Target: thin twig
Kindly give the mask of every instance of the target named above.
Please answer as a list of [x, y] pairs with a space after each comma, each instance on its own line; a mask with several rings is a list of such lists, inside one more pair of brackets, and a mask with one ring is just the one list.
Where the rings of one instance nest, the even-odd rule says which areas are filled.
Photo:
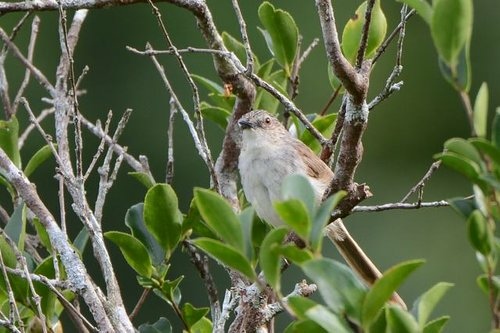
[[177, 109], [174, 101], [171, 97], [170, 104], [170, 111], [168, 129], [167, 137], [168, 137], [167, 159], [166, 174], [166, 184], [172, 184], [174, 176], [174, 138], [173, 134], [174, 130], [174, 124], [175, 114], [177, 113]]
[[[101, 137], [100, 143], [87, 169], [83, 178], [84, 183], [88, 178], [93, 170], [98, 160], [104, 151], [105, 141], [105, 136]], [[103, 132], [106, 136], [109, 132], [109, 127], [111, 122], [112, 116], [112, 112], [111, 109], [108, 113], [104, 127]], [[100, 127], [100, 122], [98, 122], [96, 126]]]
[[321, 116], [325, 115], [332, 104], [339, 94], [342, 88], [342, 86], [340, 83], [339, 85], [332, 93], [332, 94], [326, 104], [323, 108], [321, 112], [319, 113]]
[[361, 38], [357, 54], [356, 61], [356, 68], [359, 69], [361, 68], [364, 60], [364, 57], [368, 42], [368, 38], [371, 21], [372, 10], [376, 0], [367, 0], [367, 5], [365, 13], [365, 21], [363, 27]]
[[40, 124], [46, 117], [53, 114], [55, 110], [53, 109], [55, 108], [44, 109], [35, 119], [35, 122], [31, 122], [26, 128], [22, 134], [20, 135], [18, 144], [19, 144], [20, 149], [23, 147], [29, 135], [35, 128], [35, 123], [36, 123]]
[[137, 315], [144, 304], [144, 303], [146, 300], [152, 289], [148, 288], [148, 289], [145, 288], [142, 293], [139, 299], [134, 307], [133, 311], [130, 313], [129, 318], [132, 322]]
[[[34, 54], [35, 46], [38, 35], [40, 20], [38, 16], [35, 16], [32, 23], [31, 30], [30, 40], [28, 45], [27, 60], [32, 63]], [[21, 98], [25, 90], [29, 83], [31, 76], [30, 70], [26, 69], [25, 71], [25, 75], [16, 95], [12, 107], [13, 113], [16, 114], [20, 98]]]
[[412, 209], [427, 208], [431, 208], [446, 207], [451, 205], [445, 200], [439, 200], [441, 201], [426, 202], [406, 203], [402, 202], [382, 204], [383, 205], [365, 206], [357, 206], [352, 209], [352, 213], [363, 212], [377, 212], [389, 210], [402, 209]]
[[410, 196], [418, 191], [424, 187], [426, 183], [432, 176], [435, 171], [439, 168], [441, 164], [441, 160], [435, 161], [437, 162], [432, 163], [430, 167], [419, 182], [413, 187], [411, 189], [400, 201], [400, 203], [404, 203], [407, 202]]
[[404, 18], [398, 25], [391, 33], [377, 50], [374, 57], [372, 61], [372, 64], [376, 63], [380, 56], [384, 53], [386, 49], [398, 33], [406, 23], [416, 12], [413, 8]]
[[191, 87], [193, 99], [195, 117], [196, 121], [196, 128], [202, 149], [203, 149], [205, 157], [205, 161], [211, 177], [212, 185], [219, 193], [221, 192], [218, 179], [210, 149], [209, 150], [204, 128], [203, 116], [201, 110], [199, 92], [197, 87], [180, 53], [178, 52], [176, 47], [173, 43], [161, 18], [161, 14], [158, 8], [153, 2], [152, 0], [147, 0], [153, 9], [154, 14], [165, 38], [168, 47], [172, 50], [189, 85]]
[[253, 59], [253, 55], [248, 36], [247, 31], [247, 27], [239, 6], [238, 0], [232, 0], [232, 5], [234, 9], [240, 30], [241, 35], [246, 54], [246, 70], [247, 74], [252, 73], [254, 68]]
[[[4, 262], [2, 253], [0, 250], [0, 264], [2, 272], [4, 282], [9, 302], [9, 322], [16, 326], [20, 328], [23, 333], [24, 331], [24, 326], [14, 295], [8, 275], [6, 270], [6, 266]], [[0, 229], [3, 236], [5, 236], [3, 229]]]

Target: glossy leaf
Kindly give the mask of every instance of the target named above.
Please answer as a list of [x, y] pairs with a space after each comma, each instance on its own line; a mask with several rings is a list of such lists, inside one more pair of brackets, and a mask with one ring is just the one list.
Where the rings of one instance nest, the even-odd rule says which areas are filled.
[[498, 148], [500, 148], [500, 107], [497, 107], [495, 113], [494, 119], [493, 121], [491, 139], [494, 145]]
[[423, 328], [424, 327], [432, 312], [437, 304], [448, 290], [453, 286], [453, 284], [444, 282], [439, 282], [419, 297], [415, 303], [413, 311], [418, 319], [419, 326]]
[[483, 82], [477, 94], [474, 105], [474, 114], [473, 123], [476, 134], [479, 137], [486, 137], [487, 129], [488, 107], [488, 87], [486, 82]]
[[492, 276], [491, 280], [492, 284], [490, 286], [490, 281], [487, 274], [483, 274], [479, 276], [478, 276], [476, 280], [476, 282], [481, 290], [487, 295], [490, 295], [491, 290], [493, 287], [493, 294], [495, 298], [498, 296], [500, 289], [500, 277], [498, 276]]
[[460, 138], [453, 138], [446, 141], [444, 145], [445, 149], [446, 149], [450, 152], [455, 153], [464, 157], [470, 160], [478, 165], [482, 165], [482, 160], [481, 156], [475, 147], [468, 141], [464, 139]]
[[221, 263], [238, 271], [252, 280], [255, 280], [256, 276], [254, 271], [249, 261], [243, 255], [243, 254], [232, 247], [223, 243], [219, 241], [207, 238], [196, 238], [198, 239], [192, 240], [193, 244], [201, 249], [213, 258]]
[[288, 77], [290, 76], [294, 60], [296, 56], [298, 45], [298, 29], [292, 16], [287, 12], [281, 9], [277, 9], [270, 3], [266, 1], [259, 6], [258, 13], [260, 20], [269, 36], [266, 40], [269, 49], [278, 62], [284, 69]]
[[146, 226], [143, 216], [144, 216], [144, 203], [140, 203], [130, 207], [127, 211], [125, 217], [125, 224], [130, 230], [133, 236], [143, 244], [146, 248], [155, 266], [160, 264], [165, 258], [165, 251], [158, 242], [149, 231]]
[[302, 201], [295, 199], [291, 199], [285, 201], [275, 202], [274, 207], [280, 218], [284, 222], [289, 226], [296, 232], [298, 236], [307, 241], [309, 237], [309, 235], [311, 228], [311, 220], [306, 207]]
[[482, 138], [472, 138], [468, 140], [477, 150], [486, 155], [490, 158], [496, 166], [500, 167], [500, 149], [494, 145], [494, 144], [487, 140]]
[[[365, 14], [367, 6], [367, 2], [365, 1], [356, 9], [355, 13], [345, 25], [342, 35], [342, 50], [344, 55], [351, 64], [355, 63], [361, 39], [364, 23], [365, 25]], [[387, 30], [387, 21], [384, 13], [380, 5], [381, 0], [376, 0], [372, 10], [371, 21], [369, 29], [367, 45], [364, 56], [364, 58], [372, 58], [379, 46], [383, 43]]]
[[430, 4], [425, 0], [398, 0], [398, 1], [406, 4], [410, 7], [416, 10], [416, 11], [429, 26], [431, 23], [432, 18], [433, 10]]
[[488, 229], [487, 220], [479, 210], [475, 210], [469, 217], [467, 222], [468, 228], [468, 233], [469, 239], [474, 249], [478, 251], [484, 255], [488, 255], [492, 249], [492, 235]]
[[324, 301], [333, 312], [338, 314], [345, 313], [351, 317], [359, 320], [361, 305], [366, 293], [366, 288], [358, 279], [348, 267], [333, 260], [324, 258], [322, 259], [316, 259], [305, 262], [301, 267], [305, 274], [313, 281], [317, 284], [320, 293]]
[[157, 184], [149, 189], [145, 197], [144, 206], [144, 221], [147, 228], [166, 252], [166, 256], [170, 257], [171, 253], [178, 243], [180, 239], [182, 218], [178, 208], [178, 200], [174, 191], [170, 185], [166, 184]]
[[170, 323], [166, 318], [162, 317], [160, 319], [153, 324], [141, 324], [139, 327], [139, 333], [172, 333], [172, 328]]
[[328, 333], [327, 331], [320, 326], [314, 321], [312, 320], [307, 319], [305, 320], [301, 320], [292, 322], [285, 330], [284, 333], [301, 333], [305, 332], [324, 333]]
[[49, 253], [52, 253], [52, 246], [47, 232], [42, 224], [38, 218], [34, 218], [33, 220], [33, 224], [35, 227], [37, 235], [41, 243]]
[[245, 246], [242, 232], [239, 220], [226, 200], [216, 193], [210, 190], [198, 188], [196, 188], [194, 192], [194, 197], [196, 201], [196, 204], [203, 219], [208, 226], [225, 242], [241, 253], [245, 253]]
[[191, 331], [197, 333], [212, 333], [213, 331], [213, 326], [211, 321], [205, 317], [203, 317], [198, 321], [191, 327]]
[[449, 167], [462, 174], [468, 178], [473, 181], [477, 181], [478, 178], [481, 171], [479, 166], [473, 162], [468, 159], [464, 159], [463, 156], [448, 152], [446, 153], [436, 155], [436, 158], [440, 159], [445, 165]]
[[[333, 90], [336, 90], [342, 84], [340, 80], [335, 74], [332, 67], [331, 63], [329, 61], [327, 68], [327, 73], [329, 81], [330, 84]], [[340, 89], [344, 90], [343, 88]]]
[[283, 241], [288, 232], [287, 228], [278, 228], [270, 231], [262, 242], [259, 255], [260, 265], [264, 273], [265, 279], [276, 292], [280, 292], [281, 263], [280, 248]]
[[26, 215], [25, 204], [21, 203], [15, 208], [13, 213], [9, 219], [6, 226], [5, 225], [4, 231], [9, 237], [16, 245], [20, 252], [24, 251], [24, 247], [26, 236]]
[[52, 156], [52, 151], [50, 146], [49, 145], [45, 145], [36, 152], [31, 158], [24, 169], [24, 173], [26, 177], [28, 177], [42, 164], [50, 157]]
[[105, 232], [104, 236], [118, 246], [127, 262], [140, 276], [151, 277], [153, 270], [151, 258], [145, 246], [140, 241], [129, 234], [115, 231]]
[[447, 323], [450, 318], [449, 316], [442, 316], [427, 323], [423, 329], [423, 333], [440, 333], [442, 332], [445, 325]]
[[[244, 67], [247, 62], [247, 57], [245, 48], [243, 43], [242, 43], [238, 40], [228, 33], [224, 31], [222, 34], [223, 43], [229, 51], [234, 53], [240, 61]], [[253, 54], [253, 58], [255, 69], [259, 69], [260, 65], [258, 59], [255, 54]]]
[[89, 237], [88, 229], [85, 227], [83, 227], [75, 238], [73, 242], [73, 246], [78, 250], [81, 256], [83, 256], [84, 251], [88, 243]]
[[365, 297], [362, 309], [362, 322], [364, 327], [368, 327], [375, 319], [382, 308], [396, 290], [412, 272], [422, 265], [425, 261], [421, 260], [413, 260], [401, 263], [392, 267], [384, 273], [382, 277], [375, 282]]
[[386, 311], [386, 319], [388, 327], [388, 332], [409, 333], [420, 333], [419, 325], [410, 313], [397, 306], [389, 305]]
[[431, 23], [431, 33], [436, 47], [440, 56], [449, 67], [454, 68], [458, 62], [458, 58], [460, 53], [465, 46], [470, 36], [472, 31], [473, 9], [472, 0], [434, 0], [433, 5], [433, 13]]
[[9, 120], [0, 120], [0, 148], [4, 150], [4, 151], [14, 164], [17, 168], [21, 166], [21, 158], [19, 149], [18, 144], [19, 128], [19, 124], [16, 117], [14, 116]]
[[[326, 137], [330, 137], [332, 133], [335, 126], [335, 122], [338, 114], [329, 114], [324, 116], [316, 116], [312, 122], [312, 124], [322, 135]], [[315, 152], [318, 153], [321, 149], [321, 145], [313, 135], [307, 130], [305, 130], [300, 137], [300, 140]]]
[[223, 94], [224, 90], [222, 86], [215, 82], [199, 75], [191, 74], [191, 78], [196, 82], [200, 84], [207, 89], [210, 93], [217, 94]]
[[286, 244], [281, 246], [279, 250], [281, 255], [294, 263], [299, 265], [305, 262], [306, 261], [313, 259], [313, 256], [311, 252], [306, 249], [302, 249], [298, 248], [295, 244]]
[[11, 268], [15, 268], [17, 264], [17, 261], [14, 249], [11, 247], [5, 238], [4, 235], [0, 235], [0, 250], [2, 257], [3, 260], [6, 266]]
[[156, 182], [155, 181], [151, 176], [146, 173], [142, 172], [129, 172], [128, 174], [137, 180], [142, 184], [148, 189], [149, 189], [154, 186]]
[[321, 250], [322, 241], [324, 237], [323, 232], [325, 227], [330, 219], [331, 213], [332, 211], [343, 198], [345, 197], [346, 193], [345, 191], [339, 191], [324, 201], [317, 210], [316, 215], [314, 216], [312, 228], [311, 232], [310, 237], [311, 248], [315, 251], [320, 252]]
[[206, 307], [202, 308], [197, 308], [193, 306], [193, 305], [189, 303], [185, 303], [182, 308], [182, 316], [185, 322], [187, 323], [188, 327], [192, 327], [194, 325], [204, 317], [209, 312], [209, 308]]
[[[43, 314], [45, 315], [47, 320], [51, 320], [56, 319], [57, 322], [57, 317], [53, 318], [56, 314], [56, 307], [57, 297], [47, 286], [42, 283], [33, 280], [33, 284], [37, 293], [41, 298], [40, 300]], [[55, 278], [55, 274], [53, 257], [49, 256], [42, 261], [36, 268], [32, 273], [51, 279]]]
[[[258, 105], [260, 109], [263, 109], [273, 114], [277, 112], [279, 104], [279, 100], [265, 90], [262, 89], [257, 97], [258, 99]], [[279, 70], [272, 73], [267, 77], [266, 81], [279, 91], [287, 95], [286, 91], [287, 83], [287, 78], [284, 70]], [[257, 105], [257, 100], [255, 104]]]
[[348, 324], [345, 321], [341, 316], [341, 314], [337, 315], [329, 311], [326, 307], [320, 305], [316, 305], [306, 311], [306, 317], [307, 317], [315, 322], [327, 331], [329, 332], [342, 333], [348, 333], [352, 332], [349, 328]]
[[468, 92], [470, 88], [471, 82], [471, 75], [470, 52], [470, 42], [469, 40], [459, 54], [458, 59], [456, 64], [452, 65], [447, 64], [442, 58], [439, 58], [438, 62], [440, 70], [444, 78], [458, 91]]
[[228, 124], [228, 121], [231, 114], [227, 109], [221, 107], [209, 105], [208, 103], [202, 102], [200, 106], [200, 110], [204, 118], [212, 121], [216, 124], [222, 129], [225, 130]]
[[305, 176], [298, 174], [290, 174], [292, 175], [287, 175], [283, 181], [281, 192], [284, 200], [292, 199], [296, 199], [302, 202], [305, 206], [307, 208], [306, 213], [309, 213], [310, 216], [313, 216], [315, 209], [315, 203], [316, 199], [314, 190], [311, 183]]

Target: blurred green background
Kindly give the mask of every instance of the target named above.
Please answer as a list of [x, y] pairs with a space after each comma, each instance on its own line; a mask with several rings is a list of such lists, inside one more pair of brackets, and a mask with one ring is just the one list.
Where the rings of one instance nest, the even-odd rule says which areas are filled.
[[[467, 137], [469, 132], [465, 115], [458, 96], [440, 75], [436, 55], [428, 28], [420, 18], [415, 15], [408, 24], [403, 59], [403, 89], [373, 110], [364, 140], [365, 155], [356, 177], [356, 182], [367, 182], [375, 196], [363, 204], [373, 204], [399, 201], [427, 170], [446, 139], [456, 136]], [[91, 10], [84, 25], [75, 56], [75, 68], [78, 75], [86, 64], [91, 69], [81, 86], [88, 92], [79, 99], [81, 112], [92, 120], [105, 119], [107, 111], [113, 109], [115, 125], [119, 116], [127, 107], [134, 110], [129, 124], [120, 141], [134, 155], [147, 155], [157, 181], [163, 181], [165, 177], [167, 146], [168, 96], [160, 79], [149, 58], [132, 54], [125, 49], [127, 45], [142, 49], [147, 41], [158, 49], [165, 48], [165, 43], [149, 6], [144, 3], [127, 7]], [[455, 286], [438, 306], [435, 315], [452, 315], [445, 332], [488, 332], [490, 318], [486, 296], [476, 287], [475, 278], [480, 272], [473, 252], [467, 241], [464, 221], [449, 208], [440, 208], [353, 215], [345, 220], [346, 225], [365, 250], [383, 270], [400, 261], [424, 257], [428, 262], [401, 287], [400, 294], [410, 304], [423, 292], [439, 281], [453, 282]], [[476, 1], [471, 53], [473, 80], [471, 91], [473, 97], [482, 81], [488, 81], [490, 93], [490, 114], [499, 103], [500, 69], [497, 65], [500, 54], [500, 3], [496, 1]], [[175, 179], [173, 184], [184, 212], [188, 206], [195, 186], [208, 187], [209, 181], [203, 164], [194, 147], [185, 125], [178, 116], [175, 133]], [[320, 112], [332, 92], [327, 77], [325, 52], [321, 42], [304, 64], [300, 78], [300, 93], [295, 103], [306, 113]], [[127, 208], [143, 199], [146, 189], [126, 174], [131, 169], [124, 165], [109, 195], [104, 215], [104, 230], [126, 230], [123, 221]], [[39, 13], [42, 20], [35, 56], [35, 63], [53, 83], [60, 52], [56, 12]], [[206, 46], [191, 14], [172, 5], [161, 3], [160, 7], [165, 23], [175, 45], [180, 48]], [[316, 37], [322, 37], [313, 1], [272, 1], [275, 6], [289, 11], [295, 19], [306, 47]], [[426, 201], [469, 195], [472, 189], [461, 177], [443, 168], [435, 174], [425, 189], [424, 197]], [[178, 253], [169, 274], [171, 278], [184, 274], [183, 300], [201, 306], [206, 304], [205, 289], [183, 253]], [[132, 309], [141, 292], [133, 272], [126, 264], [115, 246], [110, 246], [128, 310]], [[257, 9], [261, 1], [248, 0], [240, 2], [250, 35], [252, 47], [262, 61], [271, 57], [257, 28], [258, 24]], [[55, 165], [48, 163], [33, 175], [33, 180], [53, 213], [57, 216], [57, 184], [53, 176]], [[239, 37], [239, 29], [229, 0], [212, 0], [208, 2], [219, 30]], [[187, 110], [192, 110], [191, 91], [172, 56], [160, 58], [172, 83]], [[381, 89], [394, 65], [395, 45], [391, 46], [373, 71], [369, 96], [374, 97]], [[178, 330], [179, 324], [166, 304], [151, 296], [134, 323], [153, 322], [160, 316], [167, 316]], [[222, 84], [215, 74], [212, 61], [208, 55], [190, 54], [183, 56], [191, 72], [209, 77]], [[334, 6], [339, 31], [362, 1], [335, 1]], [[19, 62], [11, 57], [6, 63], [12, 94], [25, 73]], [[48, 106], [39, 99], [46, 95], [33, 81], [25, 94], [36, 113]], [[399, 22], [400, 3], [384, 0], [382, 6], [386, 13], [390, 32]], [[223, 132], [207, 122], [207, 134], [214, 158], [219, 154]], [[39, 133], [33, 133], [22, 153], [25, 162], [42, 144]], [[0, 16], [0, 27], [10, 30], [19, 18], [19, 13]], [[86, 134], [85, 155], [88, 164], [99, 142]], [[24, 53], [29, 37], [29, 26], [25, 25], [16, 41]], [[289, 288], [302, 277], [297, 270], [291, 270], [283, 276]], [[73, 238], [82, 226], [74, 216], [69, 216], [70, 231]], [[95, 177], [88, 185], [89, 202], [97, 195]], [[225, 273], [214, 265], [220, 285], [229, 285]], [[89, 249], [85, 256], [91, 270], [98, 272]], [[21, 123], [26, 127], [26, 112], [21, 109], [19, 115]], [[49, 119], [43, 123], [47, 131], [53, 132], [53, 125]], [[339, 258], [334, 248], [326, 248], [327, 255]], [[7, 205], [8, 196], [2, 192], [0, 198], [2, 205]], [[286, 315], [281, 315], [278, 322], [287, 322]], [[337, 112], [338, 102], [329, 110]]]

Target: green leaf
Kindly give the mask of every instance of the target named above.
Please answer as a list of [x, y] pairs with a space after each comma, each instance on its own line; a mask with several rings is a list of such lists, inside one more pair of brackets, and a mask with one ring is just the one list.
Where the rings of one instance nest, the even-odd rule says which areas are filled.
[[260, 265], [264, 273], [265, 279], [274, 290], [279, 293], [280, 291], [281, 263], [280, 248], [284, 239], [288, 232], [286, 228], [281, 227], [271, 230], [267, 235], [261, 244], [259, 256], [260, 260]]
[[206, 88], [210, 93], [217, 94], [223, 94], [224, 90], [222, 86], [213, 81], [201, 76], [193, 74], [191, 74], [191, 78], [196, 82], [200, 84]]
[[425, 262], [422, 260], [411, 260], [399, 264], [392, 267], [384, 273], [382, 277], [375, 282], [365, 297], [362, 309], [362, 322], [364, 327], [368, 327], [376, 318], [380, 310], [399, 286], [410, 274]]
[[178, 208], [178, 200], [174, 191], [170, 185], [166, 184], [157, 184], [149, 189], [145, 197], [144, 206], [144, 221], [147, 228], [163, 248], [166, 252], [166, 256], [170, 257], [171, 253], [178, 243], [181, 235], [181, 215]]
[[308, 214], [307, 209], [305, 205], [302, 201], [295, 199], [290, 199], [290, 200], [275, 202], [274, 207], [280, 218], [297, 233], [297, 235], [307, 242], [311, 228], [311, 220]]
[[315, 322], [311, 320], [307, 319], [305, 320], [301, 320], [292, 322], [285, 330], [284, 333], [301, 333], [305, 332], [324, 333], [329, 333], [325, 330]]
[[329, 332], [342, 333], [348, 333], [352, 332], [349, 327], [344, 318], [340, 317], [341, 313], [337, 315], [331, 312], [325, 307], [318, 304], [311, 308], [306, 311], [305, 315], [307, 317], [315, 322], [327, 331]]
[[[53, 322], [54, 320], [57, 321], [56, 310], [56, 303], [57, 299], [55, 294], [51, 292], [49, 288], [45, 285], [37, 281], [33, 281], [33, 284], [37, 293], [41, 298], [41, 303], [42, 311], [48, 321]], [[55, 278], [55, 273], [53, 257], [49, 256], [42, 261], [36, 268], [33, 273], [43, 276], [49, 279]], [[35, 304], [33, 304], [33, 309], [35, 309]]]
[[231, 112], [226, 109], [221, 107], [213, 106], [203, 101], [200, 106], [200, 110], [204, 118], [212, 121], [216, 124], [222, 129], [225, 130], [228, 124], [229, 117], [231, 116]]
[[[342, 50], [345, 57], [351, 64], [355, 63], [361, 39], [363, 29], [365, 22], [365, 14], [367, 6], [367, 2], [365, 1], [356, 9], [355, 13], [345, 25], [342, 36]], [[372, 12], [368, 36], [367, 46], [365, 52], [364, 58], [372, 58], [378, 47], [383, 43], [387, 30], [387, 21], [384, 13], [380, 5], [380, 0], [376, 0]]]
[[266, 38], [267, 45], [271, 52], [278, 62], [284, 69], [288, 77], [290, 76], [294, 60], [296, 56], [298, 43], [298, 29], [292, 16], [287, 12], [283, 10], [277, 9], [270, 3], [266, 1], [259, 6], [258, 13], [261, 22], [269, 35], [269, 38]]
[[52, 247], [49, 236], [47, 232], [42, 224], [38, 218], [34, 218], [33, 221], [34, 227], [35, 225], [36, 232], [41, 243], [49, 253], [52, 253]]
[[[340, 80], [335, 74], [333, 70], [332, 66], [330, 62], [328, 62], [327, 71], [329, 82], [334, 91], [342, 84]], [[343, 90], [345, 89], [341, 88], [341, 92], [343, 92]]]
[[130, 207], [127, 211], [125, 217], [125, 224], [130, 230], [133, 236], [143, 244], [146, 248], [153, 261], [154, 265], [159, 265], [165, 258], [165, 251], [158, 242], [148, 230], [144, 220], [144, 203], [140, 203]]
[[476, 134], [479, 137], [486, 137], [487, 129], [488, 107], [488, 87], [486, 82], [483, 82], [477, 94], [474, 105], [474, 117], [473, 121]]
[[500, 148], [500, 107], [497, 107], [496, 110], [493, 122], [492, 129], [491, 139], [494, 145], [498, 148]]
[[249, 260], [253, 262], [255, 255], [253, 246], [252, 241], [252, 237], [254, 214], [254, 209], [250, 206], [246, 207], [238, 216], [243, 233], [245, 249], [244, 253]]
[[327, 305], [335, 313], [340, 314], [345, 313], [351, 317], [359, 320], [361, 305], [366, 293], [366, 288], [358, 279], [348, 267], [335, 261], [330, 259], [323, 258], [321, 259], [316, 259], [305, 262], [301, 267], [306, 275], [317, 284], [319, 292]]
[[322, 241], [324, 237], [323, 232], [326, 225], [330, 219], [331, 214], [332, 210], [336, 207], [339, 202], [345, 197], [346, 193], [345, 191], [339, 191], [327, 199], [321, 204], [316, 213], [314, 217], [313, 222], [310, 238], [311, 248], [316, 252], [321, 252]]
[[484, 255], [488, 255], [492, 249], [492, 237], [491, 233], [487, 224], [488, 222], [481, 212], [475, 209], [469, 217], [467, 222], [469, 239], [474, 249], [478, 251]]
[[458, 62], [458, 58], [460, 53], [465, 46], [472, 33], [473, 7], [472, 0], [434, 0], [433, 5], [433, 13], [431, 23], [431, 33], [436, 47], [440, 56], [449, 67], [454, 68]]
[[[278, 99], [265, 90], [260, 88], [255, 103], [259, 109], [263, 109], [271, 113], [271, 114], [275, 114], [280, 104]], [[286, 94], [287, 78], [284, 70], [278, 70], [268, 75], [265, 79], [268, 82], [275, 88], [282, 93]]]
[[6, 239], [4, 235], [0, 235], [0, 252], [2, 256], [4, 262], [7, 267], [14, 268], [16, 267], [17, 263], [16, 255], [14, 250], [9, 244]]
[[448, 321], [451, 318], [448, 316], [443, 316], [433, 320], [426, 324], [423, 330], [423, 333], [441, 333], [445, 325]]
[[145, 246], [140, 241], [129, 234], [115, 231], [105, 232], [104, 236], [118, 246], [127, 262], [140, 276], [151, 277], [153, 270], [151, 258]]
[[315, 193], [311, 183], [304, 175], [296, 174], [292, 174], [286, 176], [283, 181], [283, 183], [281, 191], [283, 200], [296, 199], [300, 201], [304, 204], [307, 209], [306, 213], [308, 212], [311, 217], [315, 211], [315, 201], [316, 203]]
[[490, 280], [486, 274], [481, 274], [483, 275], [478, 276], [476, 280], [476, 282], [481, 290], [487, 295], [490, 295], [492, 287], [493, 289], [493, 294], [495, 298], [498, 296], [500, 288], [500, 277], [494, 275], [491, 280], [492, 284], [490, 286]]
[[454, 198], [448, 200], [452, 208], [453, 208], [463, 217], [467, 219], [469, 216], [477, 207], [474, 201], [469, 199], [459, 198]]
[[203, 219], [210, 228], [225, 242], [241, 253], [245, 253], [245, 245], [243, 239], [243, 233], [238, 219], [227, 201], [215, 192], [206, 189], [196, 188], [194, 191], [194, 195], [198, 209]]
[[83, 254], [89, 239], [89, 235], [88, 231], [86, 227], [83, 227], [75, 238], [73, 242], [73, 246], [78, 250], [81, 256], [83, 256]]
[[195, 333], [212, 333], [213, 331], [213, 326], [211, 321], [205, 317], [203, 317], [191, 327], [191, 331]]
[[52, 151], [50, 146], [49, 145], [45, 145], [36, 152], [31, 158], [24, 169], [24, 173], [26, 177], [28, 177], [42, 164], [50, 157], [52, 156]]
[[428, 25], [431, 25], [431, 23], [433, 12], [431, 5], [425, 0], [398, 0], [396, 1], [404, 3], [406, 4], [412, 8], [416, 10], [416, 11], [424, 20]]
[[313, 256], [311, 252], [306, 249], [302, 249], [298, 248], [295, 244], [285, 244], [280, 247], [280, 254], [294, 263], [299, 265], [305, 262], [306, 261], [313, 259]]
[[5, 225], [4, 231], [9, 237], [16, 245], [19, 251], [24, 251], [24, 246], [26, 235], [26, 215], [25, 204], [21, 202], [15, 209], [13, 213], [9, 219], [6, 226]]
[[153, 324], [141, 324], [139, 327], [139, 332], [142, 333], [172, 333], [172, 328], [170, 323], [166, 318], [162, 317], [158, 320], [158, 321]]
[[16, 117], [14, 116], [9, 120], [0, 120], [0, 148], [4, 151], [18, 169], [21, 165], [21, 158], [19, 149], [18, 144], [19, 128], [19, 124]]
[[444, 282], [439, 282], [419, 297], [416, 301], [413, 310], [418, 320], [419, 325], [422, 329], [424, 327], [432, 312], [437, 304], [448, 290], [453, 286], [453, 284]]
[[447, 166], [462, 174], [474, 182], [477, 182], [481, 169], [477, 164], [462, 156], [454, 153], [447, 152], [434, 156], [439, 159]]
[[487, 140], [483, 138], [472, 138], [468, 140], [474, 147], [482, 153], [488, 156], [492, 160], [494, 164], [498, 167], [500, 166], [500, 149], [494, 145], [494, 144]]
[[173, 304], [179, 305], [182, 298], [181, 291], [179, 287], [180, 283], [184, 280], [184, 276], [182, 275], [171, 281], [169, 280], [164, 282], [162, 286], [161, 285], [161, 290], [155, 289], [156, 292], [160, 292], [160, 297], [167, 301], [167, 303], [173, 306]]
[[411, 314], [397, 306], [389, 305], [386, 311], [386, 319], [389, 330], [389, 332], [406, 333], [419, 333], [420, 331], [418, 324]]
[[148, 189], [149, 189], [155, 185], [156, 183], [154, 179], [148, 174], [144, 172], [129, 172], [128, 174], [137, 180], [142, 184]]
[[191, 242], [198, 247], [211, 256], [211, 257], [227, 266], [232, 268], [238, 271], [248, 277], [249, 279], [253, 280], [257, 279], [255, 273], [249, 261], [238, 251], [232, 247], [223, 243], [219, 241], [207, 238], [197, 238]]
[[464, 139], [460, 138], [453, 138], [446, 141], [444, 145], [445, 149], [446, 149], [450, 152], [460, 155], [470, 160], [478, 165], [483, 164], [481, 156], [475, 147], [468, 141]]
[[193, 306], [193, 305], [189, 303], [185, 303], [183, 307], [182, 308], [182, 316], [184, 320], [187, 324], [189, 328], [190, 328], [203, 318], [209, 311], [208, 307], [201, 308], [197, 308]]
[[458, 91], [468, 92], [470, 88], [471, 80], [470, 48], [470, 41], [467, 41], [466, 45], [461, 51], [458, 57], [457, 64], [453, 65], [454, 66], [448, 64], [441, 58], [439, 58], [438, 62], [440, 70], [445, 79]]
[[[247, 59], [246, 51], [243, 43], [242, 43], [228, 33], [224, 31], [222, 34], [223, 43], [229, 51], [234, 53], [243, 65], [245, 66]], [[255, 67], [257, 69], [260, 67], [259, 62], [257, 56], [254, 54], [252, 54]]]
[[[320, 116], [316, 115], [312, 122], [312, 124], [322, 135], [326, 137], [330, 137], [334, 129], [337, 116], [337, 114], [329, 114], [324, 116]], [[317, 153], [321, 150], [321, 146], [315, 137], [313, 137], [311, 133], [307, 130], [305, 130], [300, 137], [300, 140], [315, 152]]]

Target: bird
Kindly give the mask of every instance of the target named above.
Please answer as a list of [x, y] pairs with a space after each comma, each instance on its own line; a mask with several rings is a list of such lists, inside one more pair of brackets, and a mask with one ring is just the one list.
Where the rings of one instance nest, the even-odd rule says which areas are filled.
[[[238, 161], [238, 167], [242, 186], [245, 196], [259, 217], [275, 227], [279, 227], [284, 224], [274, 209], [274, 202], [283, 200], [281, 193], [282, 184], [286, 176], [293, 174], [299, 174], [308, 179], [314, 190], [316, 204], [320, 203], [326, 190], [334, 177], [333, 171], [307, 146], [288, 131], [277, 118], [264, 110], [253, 110], [242, 116], [238, 121], [238, 125], [241, 130], [240, 153]], [[335, 219], [327, 228], [334, 234], [331, 238], [339, 251], [349, 265], [366, 284], [372, 285], [382, 274], [349, 233], [341, 219]], [[406, 310], [406, 305], [397, 293], [393, 293], [392, 302], [398, 304]]]

